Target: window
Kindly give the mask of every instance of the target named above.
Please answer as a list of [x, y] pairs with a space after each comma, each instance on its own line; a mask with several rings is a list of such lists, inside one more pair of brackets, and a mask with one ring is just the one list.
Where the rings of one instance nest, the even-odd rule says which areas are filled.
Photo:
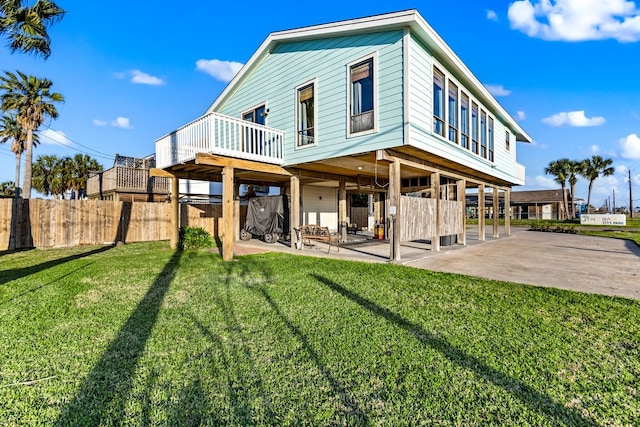
[[477, 154], [479, 153], [478, 148], [479, 127], [478, 116], [478, 106], [474, 101], [472, 104], [472, 146], [471, 148], [473, 153]]
[[[265, 148], [263, 143], [264, 133], [259, 130], [258, 128], [245, 126], [242, 145], [242, 151], [255, 154], [262, 154]], [[265, 125], [267, 113], [265, 104], [261, 105], [243, 113], [241, 118], [246, 121], [261, 125]]]
[[488, 123], [488, 160], [492, 162], [494, 161], [494, 120], [490, 117], [489, 116]]
[[448, 85], [448, 121], [449, 129], [448, 136], [449, 140], [453, 142], [458, 143], [458, 87], [454, 83], [449, 80]]
[[433, 98], [434, 132], [442, 136], [445, 136], [444, 118], [445, 114], [444, 107], [444, 74], [434, 67], [433, 74]]
[[351, 134], [374, 129], [374, 76], [373, 57], [349, 67], [350, 69], [351, 100], [350, 117], [350, 132]]
[[480, 156], [486, 159], [487, 157], [487, 116], [485, 111], [481, 109], [480, 122]]
[[461, 105], [460, 126], [460, 130], [461, 134], [460, 141], [462, 147], [469, 150], [469, 97], [463, 91], [461, 94]]
[[300, 147], [309, 145], [315, 143], [314, 124], [315, 124], [314, 107], [315, 94], [314, 91], [314, 83], [309, 83], [297, 89], [297, 146]]
[[510, 151], [510, 134], [508, 130], [507, 129], [505, 136], [505, 147], [507, 151]]

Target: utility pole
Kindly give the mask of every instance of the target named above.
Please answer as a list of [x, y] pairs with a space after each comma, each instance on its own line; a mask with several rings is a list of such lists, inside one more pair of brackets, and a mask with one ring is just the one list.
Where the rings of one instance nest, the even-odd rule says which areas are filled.
[[631, 170], [629, 170], [629, 205], [630, 217], [632, 220], [633, 216], [633, 207], [632, 188], [632, 183]]
[[615, 214], [616, 209], [615, 192], [615, 187], [613, 190], [612, 207], [612, 213]]

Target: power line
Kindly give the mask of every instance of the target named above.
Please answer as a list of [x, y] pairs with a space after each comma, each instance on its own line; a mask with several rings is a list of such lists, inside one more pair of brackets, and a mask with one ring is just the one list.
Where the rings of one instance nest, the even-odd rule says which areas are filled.
[[61, 132], [54, 129], [47, 125], [43, 125], [48, 129], [64, 138], [64, 139], [68, 140], [74, 144], [84, 148], [93, 152], [93, 153], [84, 151], [63, 143], [50, 138], [53, 142], [68, 148], [72, 149], [81, 153], [103, 158], [111, 161], [114, 157], [114, 155], [105, 153], [94, 149], [78, 142]]

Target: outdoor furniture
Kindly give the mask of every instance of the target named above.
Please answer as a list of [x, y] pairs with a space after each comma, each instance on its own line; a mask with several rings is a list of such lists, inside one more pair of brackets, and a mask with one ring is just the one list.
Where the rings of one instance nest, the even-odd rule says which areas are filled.
[[347, 233], [353, 234], [357, 234], [357, 233], [359, 230], [358, 226], [356, 223], [352, 223], [347, 225]]
[[328, 249], [327, 253], [329, 253], [333, 244], [339, 253], [339, 236], [336, 234], [332, 234], [327, 227], [315, 225], [302, 225], [299, 229], [295, 229], [302, 244], [311, 245], [311, 241], [318, 241], [328, 243]]

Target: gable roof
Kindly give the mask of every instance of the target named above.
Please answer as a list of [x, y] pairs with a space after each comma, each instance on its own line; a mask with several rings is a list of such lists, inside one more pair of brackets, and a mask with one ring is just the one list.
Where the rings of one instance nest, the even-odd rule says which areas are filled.
[[473, 88], [479, 99], [515, 133], [517, 141], [526, 142], [531, 142], [531, 138], [520, 126], [516, 121], [498, 102], [445, 42], [415, 9], [402, 11], [366, 17], [280, 31], [271, 33], [208, 109], [207, 113], [212, 112], [224, 104], [227, 100], [250, 74], [274, 49], [279, 43], [303, 41], [307, 40], [403, 29], [410, 29], [430, 50], [436, 59], [457, 75], [456, 76], [466, 87]]

